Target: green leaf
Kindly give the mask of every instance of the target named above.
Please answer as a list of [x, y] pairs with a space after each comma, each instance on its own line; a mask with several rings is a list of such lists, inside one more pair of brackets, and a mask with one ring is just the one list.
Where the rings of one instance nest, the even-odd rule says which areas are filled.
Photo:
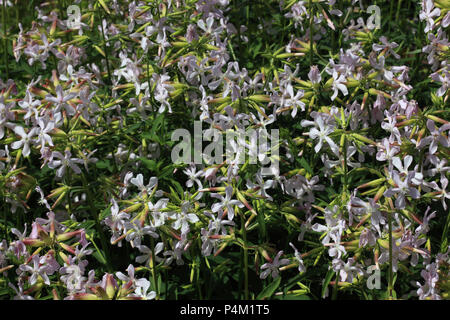
[[180, 194], [182, 197], [184, 193], [184, 191], [181, 185], [178, 181], [171, 179], [171, 183], [173, 184], [175, 188], [179, 195]]
[[99, 253], [98, 251], [94, 251], [92, 255], [94, 256], [94, 258], [102, 264], [106, 265], [107, 263], [107, 262], [104, 257], [104, 255]]
[[164, 180], [175, 181], [172, 179], [167, 179], [168, 175], [170, 177], [174, 176], [173, 175], [174, 166], [172, 165], [168, 165], [167, 167], [163, 168], [159, 174], [158, 175], [158, 179], [160, 180]]
[[113, 170], [113, 168], [109, 160], [101, 160], [96, 162], [96, 167], [100, 169], [105, 169], [105, 168], [112, 172]]
[[170, 194], [177, 202], [181, 202], [181, 201], [177, 193], [173, 188], [169, 186], [170, 192], [171, 190]]
[[324, 297], [326, 290], [332, 278], [335, 273], [336, 272], [332, 269], [330, 269], [327, 274], [324, 281], [322, 289], [321, 296]]
[[279, 286], [281, 282], [281, 278], [280, 276], [275, 279], [275, 280], [262, 290], [260, 294], [258, 295], [256, 299], [259, 300], [261, 300], [269, 298], [274, 294], [276, 290]]
[[1, 289], [0, 292], [0, 297], [8, 294], [10, 290], [7, 288], [3, 288], [5, 289]]
[[308, 163], [304, 158], [305, 157], [303, 157], [299, 159], [299, 161], [302, 166], [309, 174], [313, 175], [313, 171], [311, 167], [310, 167]]
[[100, 214], [99, 218], [100, 220], [104, 220], [105, 218], [111, 214], [110, 208], [107, 208], [103, 210], [102, 211]]
[[141, 127], [142, 123], [138, 123], [136, 124], [130, 125], [126, 130], [127, 133], [136, 133], [137, 129], [139, 129]]
[[144, 165], [151, 171], [156, 171], [157, 169], [157, 164], [155, 160], [143, 158], [144, 157], [140, 157], [139, 160], [141, 160]]
[[311, 300], [311, 298], [309, 296], [305, 295], [300, 295], [290, 294], [285, 296], [281, 299], [284, 300]]
[[[265, 239], [267, 235], [266, 225], [265, 221], [265, 217], [264, 213], [259, 210], [257, 211], [261, 213], [257, 215], [257, 219], [260, 233], [261, 239]], [[257, 201], [253, 201], [253, 208], [259, 208], [259, 205], [257, 205]]]
[[85, 230], [89, 230], [93, 229], [93, 228], [95, 225], [95, 221], [93, 220], [87, 220], [79, 224], [79, 227], [85, 229]]

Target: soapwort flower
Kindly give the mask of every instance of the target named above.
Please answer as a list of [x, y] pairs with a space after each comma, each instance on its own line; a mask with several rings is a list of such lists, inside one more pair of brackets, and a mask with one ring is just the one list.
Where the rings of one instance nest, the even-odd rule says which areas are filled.
[[426, 22], [426, 26], [424, 30], [425, 33], [427, 33], [433, 29], [435, 23], [433, 18], [439, 16], [441, 12], [439, 8], [435, 8], [432, 0], [423, 0], [422, 3], [422, 9], [419, 15], [420, 20], [425, 20]]
[[283, 255], [283, 251], [279, 251], [275, 257], [272, 262], [267, 262], [261, 266], [261, 270], [265, 270], [260, 273], [260, 278], [263, 279], [267, 278], [268, 275], [271, 274], [272, 278], [277, 278], [279, 275], [279, 268], [284, 265], [286, 265], [290, 263], [290, 259], [281, 259], [280, 261], [280, 257]]
[[83, 160], [76, 158], [72, 157], [70, 150], [65, 150], [63, 155], [58, 151], [54, 151], [52, 155], [55, 159], [56, 158], [61, 160], [53, 160], [48, 163], [48, 167], [54, 169], [58, 168], [56, 172], [56, 177], [61, 178], [65, 175], [67, 168], [72, 169], [75, 174], [80, 174], [81, 170], [77, 164], [83, 164]]
[[24, 128], [20, 126], [16, 126], [14, 129], [15, 134], [19, 135], [21, 138], [21, 140], [13, 142], [11, 145], [12, 149], [18, 149], [22, 147], [22, 153], [25, 157], [29, 156], [31, 152], [30, 145], [30, 144], [34, 144], [35, 142], [32, 138], [38, 133], [39, 129], [35, 127], [31, 128], [27, 134], [24, 129]]
[[330, 147], [333, 152], [337, 155], [339, 154], [339, 148], [333, 140], [328, 136], [334, 132], [334, 127], [324, 122], [323, 118], [321, 116], [317, 116], [314, 122], [306, 120], [302, 120], [301, 123], [302, 127], [313, 125], [315, 126], [309, 130], [309, 137], [314, 140], [318, 138], [319, 140], [317, 144], [315, 145], [314, 150], [317, 154], [321, 149], [325, 140]]
[[415, 171], [410, 173], [403, 180], [400, 175], [397, 171], [392, 171], [392, 178], [396, 186], [390, 188], [384, 192], [384, 196], [388, 197], [392, 197], [393, 195], [397, 195], [395, 202], [395, 206], [399, 209], [404, 209], [406, 206], [406, 196], [408, 195], [414, 199], [418, 199], [420, 197], [420, 193], [418, 189], [412, 186], [412, 180], [415, 175]]
[[237, 200], [232, 200], [233, 187], [228, 185], [225, 189], [225, 197], [224, 197], [220, 194], [216, 193], [212, 193], [211, 196], [212, 197], [217, 199], [221, 202], [218, 203], [214, 203], [211, 208], [212, 212], [216, 213], [217, 212], [221, 209], [225, 209], [227, 210], [228, 220], [232, 221], [233, 220], [235, 211], [233, 206], [237, 206], [241, 208], [244, 207], [244, 206], [241, 201]]

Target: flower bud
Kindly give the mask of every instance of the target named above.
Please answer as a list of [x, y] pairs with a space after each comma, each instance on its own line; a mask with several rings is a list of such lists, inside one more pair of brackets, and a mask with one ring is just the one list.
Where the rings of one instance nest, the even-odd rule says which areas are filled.
[[249, 97], [248, 98], [248, 99], [255, 102], [259, 102], [263, 103], [266, 102], [270, 102], [271, 100], [270, 96], [266, 95], [253, 95]]

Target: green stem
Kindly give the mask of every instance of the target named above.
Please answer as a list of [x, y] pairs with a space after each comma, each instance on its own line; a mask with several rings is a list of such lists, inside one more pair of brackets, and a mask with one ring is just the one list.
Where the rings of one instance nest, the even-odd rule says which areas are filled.
[[169, 297], [168, 286], [169, 280], [168, 271], [166, 268], [164, 271], [164, 276], [166, 281], [163, 283], [165, 283], [165, 287], [164, 296], [165, 300], [167, 300], [171, 297]]
[[344, 142], [344, 148], [343, 152], [344, 160], [344, 189], [347, 194], [348, 190], [348, 173], [347, 156], [347, 138], [345, 135]]
[[450, 227], [450, 212], [448, 212], [447, 215], [446, 223], [445, 224], [444, 229], [441, 240], [441, 252], [444, 253], [447, 251], [448, 247], [448, 231]]
[[157, 293], [156, 299], [159, 300], [160, 296], [157, 279], [156, 273], [155, 262], [155, 246], [154, 239], [152, 236], [150, 239], [151, 248], [151, 252], [152, 258], [150, 263], [150, 267], [152, 276], [152, 281], [154, 285], [156, 293]]
[[6, 76], [5, 83], [9, 78], [9, 74], [8, 55], [8, 50], [7, 31], [7, 14], [6, 1], [2, 1], [3, 4], [2, 9], [2, 19], [4, 43], [4, 55], [3, 53], [5, 68], [6, 66]]
[[331, 300], [337, 300], [338, 290], [339, 278], [339, 274], [340, 273], [336, 272], [336, 277], [335, 284], [333, 288]]
[[310, 14], [309, 29], [310, 47], [310, 66], [314, 65], [313, 64], [313, 34], [312, 30], [313, 22], [313, 11], [312, 0], [309, 0], [309, 16]]
[[100, 21], [101, 30], [102, 34], [103, 44], [103, 48], [105, 55], [107, 71], [108, 73], [109, 83], [112, 84], [112, 79], [109, 62], [109, 57], [106, 44], [106, 39], [102, 21], [103, 21], [102, 16], [102, 15], [100, 12], [101, 9], [97, 9], [97, 13], [99, 17]]
[[199, 299], [202, 300], [203, 300], [203, 297], [201, 289], [200, 280], [201, 261], [198, 257], [198, 262], [196, 264], [196, 284], [198, 292]]
[[87, 234], [86, 237], [86, 239], [92, 243], [94, 247], [101, 256], [102, 258], [106, 260], [106, 257], [105, 256], [98, 247], [93, 238]]
[[393, 249], [392, 251], [393, 245], [392, 226], [392, 212], [388, 211], [388, 217], [389, 237], [389, 271], [388, 290], [388, 294], [389, 300], [392, 296], [393, 284], [393, 268], [392, 255]]
[[241, 231], [243, 238], [244, 245], [243, 252], [244, 275], [244, 299], [247, 300], [249, 299], [248, 278], [248, 257], [247, 238], [245, 224], [245, 220], [243, 214], [241, 214]]
[[394, 2], [396, 1], [390, 1], [391, 6], [390, 4], [389, 20], [389, 24], [388, 33], [390, 33], [391, 29], [391, 25], [393, 13]]
[[70, 196], [71, 178], [71, 173], [69, 167], [68, 170], [65, 172], [67, 173], [65, 178], [66, 180], [66, 185], [70, 186], [69, 187], [69, 191], [66, 194], [66, 199], [68, 203], [68, 211], [69, 215], [72, 215], [72, 205]]
[[243, 295], [242, 296], [242, 291], [243, 273], [243, 249], [244, 248], [240, 247], [239, 262], [239, 268], [238, 287], [239, 299], [242, 299]]
[[[150, 78], [150, 54], [148, 50], [147, 52], [147, 80], [149, 92], [150, 98], [150, 100], [153, 104], [152, 88]], [[153, 107], [152, 110], [153, 112]]]
[[398, 0], [397, 10], [396, 15], [396, 21], [399, 21], [399, 17], [400, 11], [402, 0]]
[[86, 192], [89, 204], [90, 210], [91, 213], [95, 221], [96, 228], [98, 233], [100, 236], [101, 244], [102, 248], [107, 264], [107, 268], [109, 272], [113, 272], [111, 262], [109, 249], [107, 243], [106, 238], [100, 224], [99, 217], [97, 210], [95, 208], [94, 203], [94, 199], [88, 185], [86, 177], [84, 173], [82, 173], [81, 176], [83, 186]]
[[60, 17], [63, 21], [64, 17], [64, 13], [63, 6], [61, 0], [58, 0], [58, 8], [60, 13]]
[[7, 208], [8, 208], [6, 200], [6, 195], [3, 200], [3, 216], [4, 228], [5, 238], [9, 244], [9, 235], [7, 225]]
[[[242, 46], [240, 26], [240, 18], [239, 21], [236, 26], [237, 28], [238, 43], [239, 49], [239, 54], [243, 65], [247, 62], [242, 60], [243, 56], [242, 51]], [[238, 8], [240, 14], [240, 6], [238, 1], [235, 1], [235, 8]], [[238, 61], [239, 61], [239, 60], [235, 60]]]

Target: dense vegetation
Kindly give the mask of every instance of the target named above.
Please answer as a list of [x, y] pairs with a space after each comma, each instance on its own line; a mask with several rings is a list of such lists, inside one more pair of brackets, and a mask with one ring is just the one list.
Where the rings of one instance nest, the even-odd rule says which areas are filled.
[[[450, 283], [448, 180], [450, 170], [449, 157], [450, 0], [372, 1], [373, 7], [360, 0], [241, 0], [151, 0], [39, 1], [1, 0], [0, 89], [0, 299], [449, 299]], [[212, 135], [251, 130], [267, 140], [255, 148], [250, 135], [225, 144], [232, 156], [217, 162], [207, 157]], [[197, 121], [202, 124], [204, 145], [182, 144], [171, 135], [180, 129], [183, 137], [194, 136]], [[186, 162], [174, 161], [174, 150], [181, 146], [193, 152]]]

